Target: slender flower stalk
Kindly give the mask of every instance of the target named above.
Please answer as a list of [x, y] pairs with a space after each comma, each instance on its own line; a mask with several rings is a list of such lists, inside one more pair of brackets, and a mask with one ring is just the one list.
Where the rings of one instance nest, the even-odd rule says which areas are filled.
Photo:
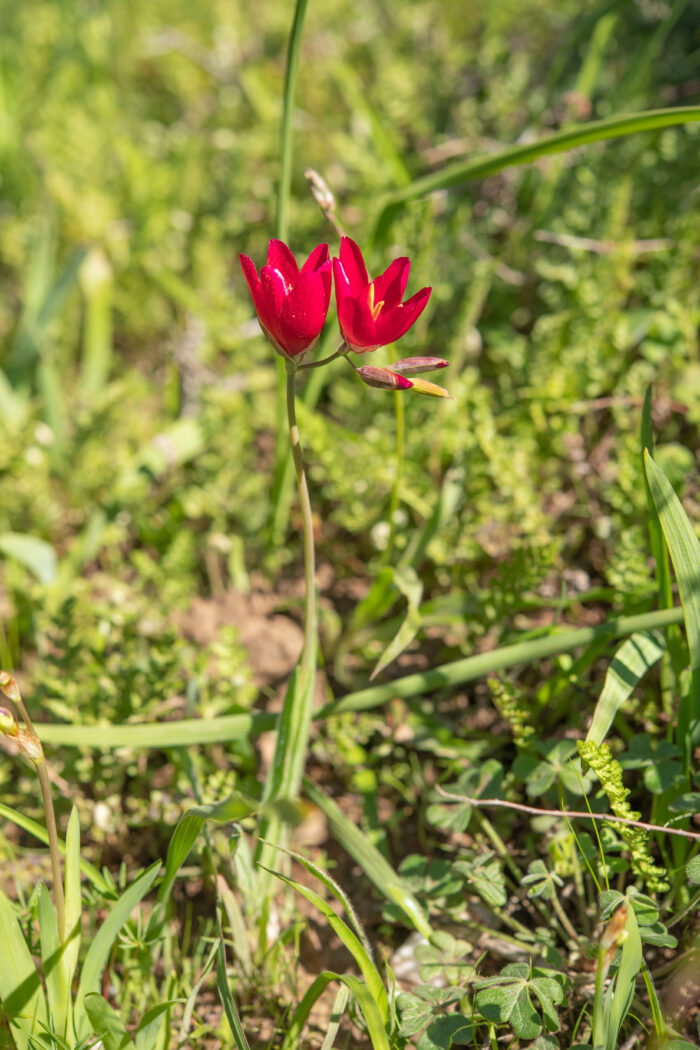
[[303, 524], [304, 569], [305, 579], [304, 639], [300, 669], [302, 685], [308, 681], [309, 675], [314, 673], [316, 667], [312, 665], [317, 629], [317, 600], [315, 574], [315, 549], [312, 512], [296, 416], [295, 393], [295, 381], [296, 367], [288, 359], [286, 363], [287, 369], [286, 400], [290, 442], [296, 477]]
[[54, 892], [59, 938], [62, 944], [65, 938], [65, 904], [62, 869], [56, 821], [47, 764], [41, 743], [21, 697], [20, 691], [14, 678], [8, 672], [0, 671], [0, 690], [15, 706], [24, 722], [25, 728], [6, 728], [4, 719], [0, 730], [17, 741], [20, 750], [35, 767], [39, 780], [44, 808], [51, 860]]

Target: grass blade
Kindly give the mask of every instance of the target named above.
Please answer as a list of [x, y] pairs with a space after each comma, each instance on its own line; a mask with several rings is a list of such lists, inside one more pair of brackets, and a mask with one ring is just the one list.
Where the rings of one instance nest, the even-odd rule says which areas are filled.
[[666, 475], [646, 451], [645, 456], [646, 472], [651, 492], [671, 558], [678, 585], [683, 612], [690, 658], [691, 678], [689, 695], [681, 698], [678, 714], [677, 740], [684, 752], [687, 769], [693, 749], [700, 738], [700, 545], [690, 522]]
[[133, 1042], [129, 1037], [120, 1018], [112, 1007], [100, 994], [92, 992], [86, 996], [85, 1005], [85, 1010], [94, 1031], [99, 1037], [101, 1046], [106, 1050], [135, 1050]]
[[366, 710], [379, 706], [395, 698], [409, 698], [426, 691], [446, 688], [483, 677], [496, 671], [541, 660], [586, 646], [605, 638], [614, 639], [640, 631], [663, 628], [683, 621], [683, 610], [676, 608], [611, 619], [593, 627], [557, 631], [544, 637], [499, 648], [495, 650], [444, 664], [437, 668], [396, 679], [389, 683], [361, 690], [325, 705], [315, 713], [318, 719], [350, 711]]
[[220, 935], [217, 959], [217, 985], [223, 1008], [232, 1031], [237, 1050], [250, 1050], [227, 979], [224, 943], [223, 936]]
[[78, 813], [74, 805], [70, 816], [66, 834], [65, 851], [65, 914], [66, 944], [64, 950], [64, 965], [69, 986], [71, 985], [77, 966], [81, 936], [82, 905], [80, 875], [80, 833]]
[[389, 1019], [389, 1010], [388, 999], [380, 975], [366, 949], [354, 932], [349, 927], [315, 891], [300, 884], [290, 877], [268, 868], [270, 873], [298, 892], [324, 916], [328, 924], [350, 953], [358, 966], [372, 997], [380, 1012], [385, 1025]]
[[71, 1009], [71, 985], [65, 963], [65, 951], [59, 937], [56, 911], [47, 888], [40, 883], [38, 895], [38, 910], [42, 965], [50, 1015], [56, 1033], [62, 1038], [66, 1038], [68, 1021]]
[[3, 1005], [3, 1014], [9, 1023], [17, 1050], [27, 1050], [29, 1038], [37, 1021], [47, 1022], [47, 1005], [36, 968], [23, 934], [13, 905], [0, 889], [0, 942], [3, 952], [3, 963], [0, 967], [0, 999]]
[[74, 1008], [74, 1020], [76, 1039], [84, 1038], [88, 1033], [88, 1028], [85, 1001], [86, 996], [99, 990], [102, 973], [113, 944], [122, 926], [126, 923], [135, 907], [149, 891], [162, 864], [158, 860], [144, 871], [127, 889], [112, 907], [106, 919], [93, 939], [84, 961]]
[[359, 978], [349, 975], [342, 975], [326, 970], [315, 979], [296, 1010], [288, 1028], [281, 1050], [296, 1050], [301, 1044], [301, 1032], [314, 1004], [332, 981], [338, 981], [346, 986], [356, 1000], [363, 1014], [374, 1050], [390, 1050], [390, 1043], [378, 1009], [367, 988]]
[[274, 728], [276, 723], [276, 715], [245, 713], [210, 719], [186, 719], [172, 723], [112, 725], [63, 725], [48, 723], [36, 725], [36, 729], [42, 742], [59, 745], [87, 747], [99, 750], [108, 750], [119, 747], [162, 749], [172, 747], [191, 747], [194, 740], [199, 745], [247, 738]]
[[542, 156], [564, 152], [594, 142], [608, 140], [632, 134], [700, 120], [700, 106], [687, 106], [622, 115], [571, 127], [532, 142], [510, 148], [490, 156], [455, 163], [437, 172], [422, 177], [384, 197], [375, 227], [374, 240], [379, 241], [385, 237], [396, 213], [407, 203], [432, 193], [497, 173], [509, 167], [530, 163]]
[[335, 802], [327, 796], [309, 780], [304, 778], [304, 791], [308, 799], [320, 808], [328, 821], [332, 834], [360, 866], [381, 893], [400, 908], [417, 931], [429, 939], [432, 934], [432, 928], [420, 904], [403, 880], [361, 830], [345, 816]]
[[648, 634], [636, 633], [623, 643], [615, 654], [606, 675], [603, 689], [596, 705], [592, 722], [586, 738], [598, 746], [603, 742], [618, 712], [648, 670], [660, 660], [665, 651], [663, 636], [657, 632]]
[[[0, 815], [11, 821], [21, 828], [29, 833], [48, 846], [48, 834], [44, 826], [21, 813], [0, 802]], [[84, 859], [79, 858], [81, 871], [98, 891], [104, 894], [110, 891], [109, 885], [97, 868]], [[59, 838], [59, 849], [62, 854], [66, 855], [66, 845]]]

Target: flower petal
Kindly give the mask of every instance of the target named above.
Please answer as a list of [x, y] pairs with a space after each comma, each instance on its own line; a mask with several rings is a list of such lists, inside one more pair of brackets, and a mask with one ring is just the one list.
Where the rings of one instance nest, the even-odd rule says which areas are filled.
[[318, 273], [301, 273], [293, 289], [284, 301], [279, 321], [279, 341], [292, 357], [303, 352], [317, 339], [325, 321], [328, 302], [324, 283]]
[[315, 248], [301, 268], [301, 273], [305, 273], [319, 271], [324, 267], [329, 264], [329, 250], [327, 244], [320, 244]]
[[376, 349], [382, 342], [377, 338], [376, 323], [370, 311], [368, 303], [349, 296], [344, 296], [337, 301], [339, 323], [343, 337], [353, 350], [360, 353]]
[[271, 239], [269, 243], [266, 266], [278, 270], [284, 277], [287, 284], [292, 285], [296, 279], [299, 269], [294, 255], [285, 243], [277, 239]]
[[385, 308], [391, 308], [401, 301], [408, 279], [410, 268], [410, 260], [406, 257], [395, 259], [384, 273], [373, 281], [375, 291], [374, 302], [384, 301]]
[[361, 251], [357, 244], [350, 237], [343, 237], [341, 241], [340, 254], [340, 260], [353, 293], [357, 294], [369, 285], [368, 275]]
[[432, 288], [424, 288], [405, 302], [397, 305], [387, 311], [382, 311], [377, 321], [377, 345], [386, 345], [401, 338], [421, 314], [427, 303], [431, 293]]

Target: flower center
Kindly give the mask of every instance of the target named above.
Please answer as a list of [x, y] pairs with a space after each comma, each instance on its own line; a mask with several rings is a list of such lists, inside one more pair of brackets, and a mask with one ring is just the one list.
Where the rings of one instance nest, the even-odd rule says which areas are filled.
[[373, 320], [376, 321], [384, 305], [384, 300], [380, 300], [379, 302], [375, 303], [374, 299], [375, 295], [375, 290], [374, 283], [370, 283], [368, 289], [368, 304]]

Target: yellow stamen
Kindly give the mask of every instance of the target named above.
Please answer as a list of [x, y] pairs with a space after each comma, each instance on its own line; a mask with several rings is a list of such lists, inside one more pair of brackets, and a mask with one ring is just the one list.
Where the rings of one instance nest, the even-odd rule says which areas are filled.
[[375, 304], [374, 300], [375, 292], [374, 283], [370, 283], [368, 290], [368, 303], [373, 320], [376, 321], [384, 305], [384, 299]]

